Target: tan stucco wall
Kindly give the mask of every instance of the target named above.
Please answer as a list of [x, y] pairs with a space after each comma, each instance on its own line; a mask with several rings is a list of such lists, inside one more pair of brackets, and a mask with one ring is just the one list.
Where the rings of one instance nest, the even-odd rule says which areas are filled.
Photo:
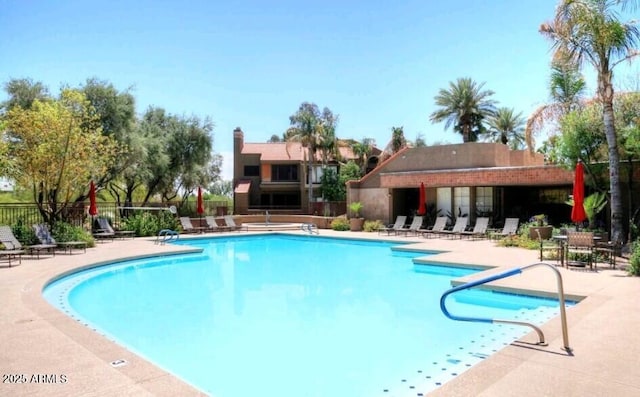
[[383, 188], [370, 188], [368, 189], [348, 189], [348, 199], [347, 204], [355, 201], [359, 201], [363, 203], [362, 216], [368, 220], [380, 220], [387, 224], [390, 213], [390, 205], [391, 201], [389, 195], [389, 189]]

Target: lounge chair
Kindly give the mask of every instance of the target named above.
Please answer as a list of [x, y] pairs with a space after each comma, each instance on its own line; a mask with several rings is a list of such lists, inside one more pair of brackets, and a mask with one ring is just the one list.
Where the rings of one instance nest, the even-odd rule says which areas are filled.
[[486, 237], [489, 220], [489, 217], [478, 217], [472, 231], [463, 231], [460, 233], [461, 237], [478, 238], [484, 238]]
[[55, 252], [56, 244], [41, 244], [29, 245], [23, 246], [17, 239], [13, 233], [12, 229], [8, 226], [0, 226], [0, 242], [4, 245], [7, 250], [14, 251], [25, 251], [30, 254], [35, 254], [38, 260], [41, 252], [45, 251], [51, 253], [55, 256]]
[[462, 237], [462, 233], [466, 230], [468, 224], [468, 220], [469, 218], [465, 216], [465, 217], [460, 216], [456, 220], [456, 222], [452, 230], [444, 230], [439, 233], [440, 234], [450, 236], [452, 237], [456, 236], [460, 238]]
[[57, 242], [51, 234], [46, 224], [36, 224], [32, 226], [34, 230], [35, 234], [37, 238], [41, 244], [45, 244], [54, 245], [58, 248], [62, 248], [65, 253], [68, 249], [70, 255], [73, 249], [82, 249], [85, 253], [87, 244], [85, 241], [77, 241]]
[[244, 225], [237, 225], [231, 215], [225, 215], [224, 218], [226, 226], [229, 230], [234, 231], [239, 231], [243, 230], [248, 231], [248, 226]]
[[114, 230], [107, 218], [98, 218], [97, 221], [100, 228], [95, 232], [102, 232], [106, 234], [112, 234], [113, 236], [122, 238], [129, 237], [135, 237], [135, 232], [127, 230]]
[[493, 239], [501, 239], [501, 238], [516, 234], [518, 230], [519, 222], [519, 218], [505, 218], [504, 225], [502, 231], [491, 233], [490, 236]]
[[193, 225], [190, 218], [188, 217], [180, 217], [179, 219], [184, 233], [200, 233], [204, 232], [206, 228], [204, 227], [197, 227], [193, 226]]
[[422, 234], [423, 237], [427, 238], [431, 236], [437, 236], [437, 234], [443, 232], [445, 229], [447, 224], [448, 218], [444, 216], [440, 216], [442, 217], [437, 217], [435, 222], [433, 226], [429, 229], [419, 229], [418, 232]]
[[207, 225], [207, 231], [211, 231], [215, 232], [220, 231], [218, 232], [228, 231], [231, 229], [227, 226], [218, 226], [217, 222], [213, 216], [205, 216], [205, 221]]
[[419, 232], [417, 231], [421, 229], [423, 221], [423, 217], [421, 216], [415, 216], [412, 221], [408, 228], [403, 228], [396, 231], [396, 235], [397, 234], [403, 233], [406, 237], [410, 234], [418, 235], [416, 234]]
[[109, 224], [108, 220], [105, 218], [97, 218], [96, 222], [98, 223], [98, 228], [93, 229], [92, 232], [93, 237], [98, 240], [104, 240], [108, 239], [113, 240], [115, 237], [115, 233]]
[[400, 215], [396, 217], [396, 220], [394, 224], [391, 224], [384, 228], [380, 229], [379, 229], [378, 233], [386, 232], [388, 236], [392, 233], [397, 234], [398, 231], [403, 229], [406, 222], [406, 220], [407, 216], [401, 215]]

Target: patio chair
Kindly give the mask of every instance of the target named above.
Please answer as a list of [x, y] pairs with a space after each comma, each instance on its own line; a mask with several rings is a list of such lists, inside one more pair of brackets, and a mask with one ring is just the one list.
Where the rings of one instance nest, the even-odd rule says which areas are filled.
[[248, 231], [248, 226], [244, 225], [237, 225], [231, 215], [226, 215], [222, 218], [224, 218], [226, 226], [227, 228], [228, 226], [229, 230], [235, 231], [239, 231], [243, 230]]
[[[609, 234], [605, 232], [596, 236], [594, 233], [594, 252], [596, 259], [600, 256], [606, 258], [611, 268], [616, 268], [616, 256], [620, 255], [621, 248], [619, 244], [609, 240]], [[597, 241], [596, 237], [600, 237]]]
[[115, 233], [109, 224], [108, 220], [105, 218], [97, 218], [96, 221], [98, 227], [92, 229], [92, 233], [93, 237], [97, 240], [109, 240], [113, 241], [115, 237]]
[[118, 230], [114, 230], [107, 218], [98, 218], [97, 221], [100, 228], [95, 231], [98, 233], [104, 233], [106, 236], [111, 235], [117, 237], [124, 238], [128, 236], [132, 237], [136, 236], [134, 231]]
[[490, 235], [491, 239], [501, 239], [501, 238], [516, 234], [518, 230], [519, 222], [519, 218], [505, 218], [503, 229], [500, 231], [491, 233]]
[[469, 218], [465, 216], [466, 217], [460, 217], [456, 218], [456, 222], [452, 230], [444, 230], [438, 233], [444, 235], [451, 236], [452, 238], [456, 236], [460, 238], [462, 237], [462, 233], [466, 230], [468, 223]]
[[[18, 263], [20, 264], [22, 255], [26, 253], [26, 251], [22, 249], [14, 249], [12, 244], [8, 242], [6, 244], [0, 236], [0, 242], [4, 247], [4, 249], [0, 250], [0, 258], [3, 258], [7, 260], [10, 268], [12, 265], [12, 260], [18, 259]], [[4, 228], [6, 226], [0, 226], [0, 228]]]
[[406, 237], [410, 234], [412, 234], [417, 235], [418, 231], [422, 226], [423, 220], [423, 216], [415, 216], [412, 221], [412, 222], [408, 227], [396, 230], [396, 234], [398, 234], [403, 233]]
[[[588, 265], [592, 270], [594, 263], [594, 236], [593, 232], [568, 232], [566, 244], [567, 266], [585, 267]], [[578, 256], [582, 256], [586, 258], [586, 263], [578, 261], [573, 261], [569, 262], [569, 259], [572, 254]]]
[[487, 230], [489, 221], [489, 217], [478, 217], [472, 231], [463, 231], [460, 233], [461, 237], [478, 238], [485, 238], [487, 234]]
[[207, 228], [203, 227], [197, 227], [193, 226], [193, 225], [190, 218], [188, 217], [180, 217], [179, 219], [184, 233], [201, 233]]
[[537, 239], [539, 242], [539, 258], [542, 263], [545, 259], [549, 259], [548, 253], [552, 254], [551, 255], [551, 259], [555, 259], [558, 264], [562, 265], [563, 263], [564, 247], [561, 241], [556, 239], [544, 239], [541, 234], [539, 229], [536, 230]]
[[429, 229], [419, 229], [418, 232], [422, 234], [423, 237], [427, 238], [430, 236], [435, 236], [439, 233], [443, 232], [445, 230], [448, 220], [447, 216], [440, 216], [442, 217], [437, 217], [435, 222], [433, 226]]
[[73, 248], [82, 249], [85, 253], [87, 244], [85, 241], [77, 241], [57, 242], [51, 234], [46, 224], [33, 224], [32, 227], [34, 231], [37, 238], [41, 244], [55, 245], [56, 248], [62, 248], [65, 253], [68, 249], [71, 255]]
[[24, 251], [30, 254], [35, 254], [38, 260], [41, 252], [45, 251], [51, 253], [55, 256], [55, 252], [56, 244], [43, 244], [27, 245], [23, 246], [17, 239], [13, 233], [11, 227], [7, 226], [0, 226], [0, 242], [4, 245], [7, 250], [14, 251]]
[[227, 226], [219, 226], [217, 222], [213, 216], [205, 216], [205, 221], [207, 225], [207, 231], [219, 232], [228, 231], [231, 229]]
[[397, 235], [398, 230], [402, 230], [404, 228], [404, 224], [406, 223], [407, 216], [402, 215], [398, 215], [394, 224], [390, 224], [386, 227], [378, 230], [378, 234], [385, 232], [389, 235], [392, 233]]

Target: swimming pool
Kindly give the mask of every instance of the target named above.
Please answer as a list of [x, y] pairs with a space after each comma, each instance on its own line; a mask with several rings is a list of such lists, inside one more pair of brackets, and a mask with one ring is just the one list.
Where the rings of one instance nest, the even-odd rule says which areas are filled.
[[[185, 240], [179, 242], [203, 248], [202, 253], [122, 262], [68, 276], [47, 286], [43, 294], [49, 302], [101, 333], [204, 391], [218, 397], [232, 397], [258, 394], [268, 396], [416, 396], [435, 388], [529, 331], [524, 327], [456, 322], [446, 319], [439, 309], [439, 299], [452, 279], [475, 271], [470, 269], [413, 264], [412, 258], [427, 254], [391, 249], [396, 243], [373, 242], [306, 236], [267, 235]], [[558, 313], [557, 301], [482, 291], [456, 293], [447, 305], [452, 311], [523, 320], [540, 325]]]

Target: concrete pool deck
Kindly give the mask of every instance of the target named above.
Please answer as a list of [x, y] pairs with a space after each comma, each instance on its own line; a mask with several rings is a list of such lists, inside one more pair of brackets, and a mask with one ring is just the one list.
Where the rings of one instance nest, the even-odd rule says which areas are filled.
[[[113, 395], [149, 396], [202, 395], [198, 390], [51, 307], [42, 297], [41, 290], [48, 281], [63, 273], [89, 265], [133, 257], [184, 252], [187, 246], [155, 245], [152, 237], [100, 243], [85, 253], [74, 251], [73, 255], [59, 253], [55, 257], [23, 258], [22, 264], [8, 268], [6, 262], [0, 262], [0, 301], [2, 305], [0, 320], [1, 367], [3, 376], [0, 395], [24, 396]], [[640, 396], [640, 368], [635, 364], [640, 354], [640, 311], [637, 307], [637, 300], [640, 295], [640, 278], [626, 276], [626, 271], [608, 269], [608, 265], [600, 264], [597, 272], [560, 269], [566, 294], [571, 297], [586, 297], [577, 305], [568, 309], [569, 339], [572, 355], [564, 351], [559, 317], [541, 326], [549, 346], [533, 345], [538, 340], [533, 332], [481, 362], [428, 395], [437, 396]], [[418, 248], [443, 252], [429, 258], [430, 262], [484, 265], [496, 268], [485, 271], [484, 275], [538, 262], [536, 250], [496, 247], [494, 242], [486, 240], [428, 239], [420, 237], [380, 236], [375, 233], [336, 232], [329, 230], [320, 230], [322, 236], [410, 241]], [[522, 291], [538, 290], [546, 294], [555, 292], [556, 281], [552, 271], [541, 267], [495, 283], [498, 287]], [[114, 366], [110, 363], [125, 359], [126, 365]], [[218, 236], [241, 233], [214, 233]], [[409, 396], [422, 392], [418, 388]]]

